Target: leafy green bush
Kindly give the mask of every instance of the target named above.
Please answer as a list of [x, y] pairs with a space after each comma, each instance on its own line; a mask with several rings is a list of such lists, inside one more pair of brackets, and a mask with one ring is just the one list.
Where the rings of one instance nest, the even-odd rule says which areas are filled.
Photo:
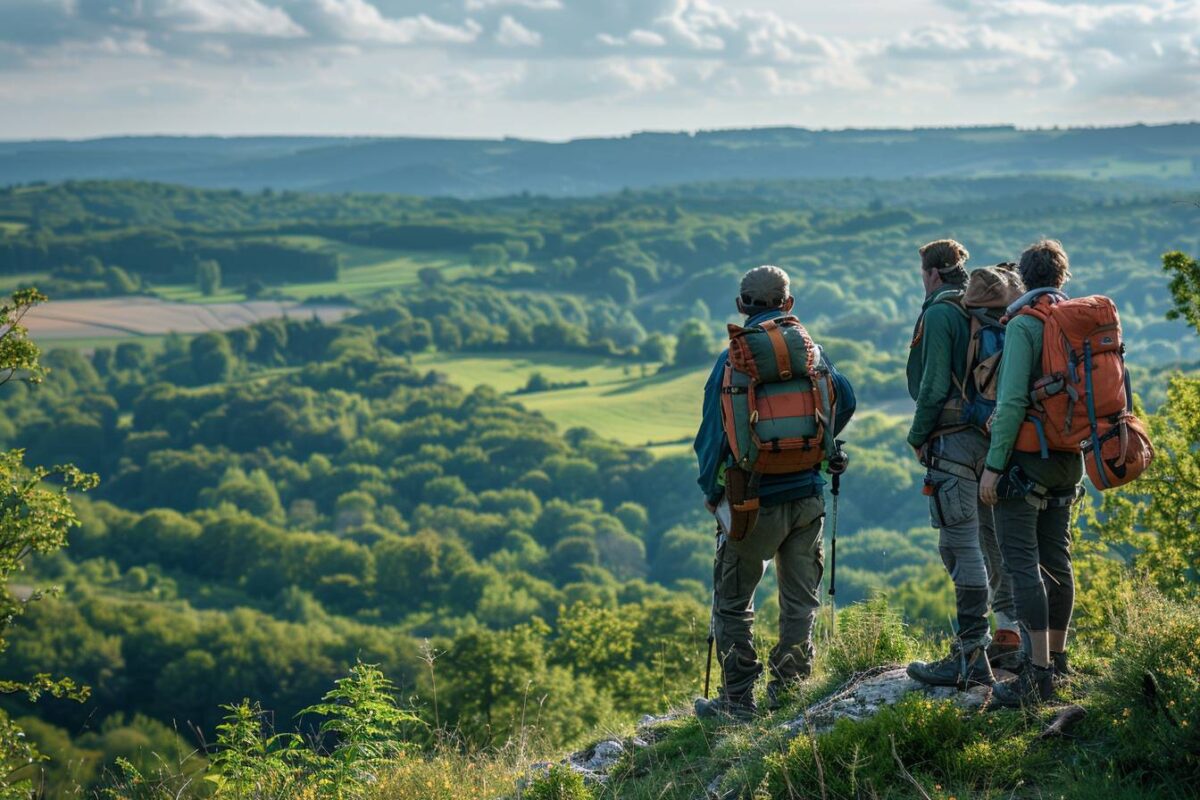
[[906, 662], [912, 653], [912, 643], [907, 634], [900, 614], [889, 606], [885, 596], [877, 596], [866, 602], [852, 605], [839, 612], [836, 623], [836, 634], [825, 653], [824, 659], [827, 669], [835, 675], [844, 677], [883, 664]]
[[421, 723], [415, 714], [397, 706], [394, 696], [394, 687], [376, 666], [359, 662], [351, 670], [349, 676], [338, 680], [334, 688], [324, 696], [322, 702], [303, 710], [300, 714], [318, 714], [327, 718], [319, 729], [320, 733], [332, 738], [332, 747], [311, 760], [316, 787], [324, 793], [340, 797], [349, 790], [373, 781], [380, 768], [408, 750], [410, 746], [404, 737], [405, 729]]
[[568, 767], [560, 765], [554, 765], [531, 784], [524, 794], [525, 800], [592, 800], [595, 794], [585, 783], [581, 775]]
[[1093, 703], [1088, 725], [1094, 735], [1106, 737], [1111, 743], [1111, 765], [1117, 774], [1138, 779], [1152, 779], [1179, 787], [1194, 786], [1200, 779], [1200, 603], [1173, 601], [1148, 588], [1127, 602], [1113, 608], [1112, 626], [1115, 634], [1116, 648], [1110, 663], [1096, 675], [1081, 677], [1082, 689]]
[[329, 749], [311, 748], [299, 734], [278, 734], [264, 730], [262, 707], [245, 700], [239, 705], [226, 707], [228, 714], [218, 729], [217, 749], [207, 781], [215, 785], [217, 797], [252, 798], [281, 796], [302, 785], [306, 795], [341, 798], [361, 796], [367, 787], [376, 783], [380, 773], [390, 768], [411, 749], [404, 733], [421, 722], [414, 714], [397, 706], [391, 682], [373, 665], [358, 663], [323, 697], [322, 702], [300, 712], [326, 717], [318, 732], [332, 741]]

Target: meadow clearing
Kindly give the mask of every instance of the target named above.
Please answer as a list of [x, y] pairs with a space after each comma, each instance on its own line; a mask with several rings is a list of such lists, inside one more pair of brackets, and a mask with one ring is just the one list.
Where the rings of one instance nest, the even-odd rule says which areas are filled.
[[487, 384], [502, 393], [513, 393], [525, 386], [531, 375], [539, 372], [551, 383], [589, 382], [587, 386], [518, 394], [513, 398], [529, 409], [540, 412], [564, 430], [574, 427], [587, 427], [602, 436], [630, 445], [649, 446], [658, 456], [688, 451], [699, 419], [702, 392], [708, 368], [659, 370], [659, 364], [644, 365], [588, 355], [544, 353], [514, 356], [462, 355], [427, 353], [414, 358], [413, 365], [445, 374], [451, 382], [468, 389]]
[[[419, 284], [418, 272], [425, 267], [437, 268], [448, 281], [472, 271], [462, 254], [407, 252], [348, 244], [316, 236], [297, 236], [276, 236], [277, 241], [310, 249], [338, 253], [343, 261], [338, 280], [277, 285], [272, 287], [282, 296], [298, 300], [335, 296], [360, 301], [386, 290], [412, 288]], [[225, 302], [246, 299], [240, 287], [224, 287], [215, 295], [205, 296], [193, 283], [155, 287], [154, 294], [165, 299], [197, 303]]]

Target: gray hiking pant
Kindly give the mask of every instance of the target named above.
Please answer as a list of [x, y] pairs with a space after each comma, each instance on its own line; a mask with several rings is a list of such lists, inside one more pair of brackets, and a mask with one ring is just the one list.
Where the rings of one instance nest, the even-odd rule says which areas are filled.
[[755, 529], [739, 543], [722, 538], [715, 557], [713, 622], [717, 649], [723, 674], [723, 693], [730, 699], [739, 700], [751, 692], [763, 669], [753, 644], [754, 593], [763, 576], [766, 561], [774, 559], [779, 590], [780, 622], [779, 639], [768, 658], [772, 681], [786, 682], [808, 677], [814, 652], [811, 635], [819, 600], [820, 585], [823, 572], [823, 518], [825, 511], [823, 495], [789, 501], [762, 509]]
[[[1067, 630], [1072, 616], [1074, 597], [1074, 579], [1071, 554], [1071, 506], [1060, 506], [1039, 510], [1021, 498], [1001, 500], [996, 507], [996, 517], [1006, 564], [1011, 572], [1015, 595], [1017, 616], [1029, 630]], [[1060, 487], [1061, 492], [1073, 491], [1074, 487], [1068, 489]]]
[[930, 443], [930, 455], [940, 462], [941, 469], [929, 468], [927, 476], [934, 486], [930, 501], [931, 525], [939, 530], [939, 553], [955, 587], [959, 639], [967, 650], [990, 643], [990, 627], [987, 620], [988, 607], [1014, 617], [1012, 585], [999, 546], [992, 509], [979, 501], [977, 477], [982, 471], [990, 441], [976, 430], [963, 430], [938, 437]]

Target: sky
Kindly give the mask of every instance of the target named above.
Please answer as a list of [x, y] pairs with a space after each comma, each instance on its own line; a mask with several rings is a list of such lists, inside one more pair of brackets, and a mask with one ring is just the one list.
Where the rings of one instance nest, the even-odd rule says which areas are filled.
[[122, 134], [318, 134], [519, 137], [555, 140], [647, 130], [687, 130], [785, 125], [821, 128], [1012, 124], [1030, 127], [1200, 120], [1200, 0], [573, 0], [0, 0], [0, 139], [75, 138]]

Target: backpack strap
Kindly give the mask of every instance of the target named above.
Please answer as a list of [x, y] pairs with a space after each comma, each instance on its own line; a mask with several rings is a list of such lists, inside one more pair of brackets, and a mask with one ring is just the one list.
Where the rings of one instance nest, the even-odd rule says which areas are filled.
[[954, 289], [956, 290], [946, 291], [936, 296], [928, 306], [922, 310], [914, 327], [914, 331], [910, 345], [910, 349], [914, 349], [920, 345], [924, 335], [924, 324], [925, 316], [929, 309], [938, 304], [946, 304], [954, 307], [964, 314], [968, 314], [962, 300], [965, 290]]
[[836, 400], [833, 396], [832, 376], [824, 367], [823, 356], [817, 360], [820, 365], [819, 372], [811, 373], [819, 400], [818, 419], [822, 422], [823, 442], [827, 459], [833, 458], [837, 451], [834, 429], [836, 417]]
[[1000, 321], [1005, 324], [1019, 314], [1029, 314], [1045, 321], [1048, 315], [1044, 305], [1052, 305], [1067, 299], [1067, 296], [1058, 289], [1044, 287], [1029, 291], [1009, 305]]
[[776, 361], [776, 365], [781, 379], [785, 381], [792, 379], [792, 367], [790, 353], [782, 332], [776, 320], [767, 320], [758, 326], [766, 332], [773, 349]]
[[1086, 386], [1086, 404], [1091, 434], [1092, 454], [1097, 463], [1099, 476], [1104, 486], [1098, 488], [1104, 489], [1110, 488], [1111, 484], [1102, 463], [1097, 416], [1095, 408], [1093, 381], [1093, 362], [1090, 337], [1084, 341], [1084, 363]]
[[1042, 420], [1038, 416], [1031, 415], [1026, 419], [1031, 422], [1036, 432], [1038, 442], [1040, 458], [1044, 459], [1049, 459], [1049, 449]]

